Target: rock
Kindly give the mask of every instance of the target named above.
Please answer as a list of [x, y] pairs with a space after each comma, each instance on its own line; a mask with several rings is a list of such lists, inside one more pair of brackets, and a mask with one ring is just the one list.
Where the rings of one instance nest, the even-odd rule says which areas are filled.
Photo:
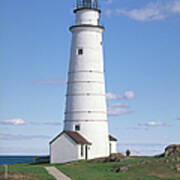
[[125, 172], [129, 170], [129, 167], [127, 166], [125, 166], [123, 167], [118, 168], [114, 171], [117, 173], [121, 172]]
[[164, 156], [167, 157], [174, 155], [180, 155], [180, 145], [172, 145], [168, 146], [165, 150]]
[[180, 164], [177, 164], [174, 166], [175, 165], [171, 166], [171, 169], [176, 170], [178, 172], [180, 172]]
[[128, 168], [130, 167], [126, 166], [121, 168], [120, 169], [121, 172], [128, 171], [130, 169]]
[[176, 171], [179, 172], [180, 172], [180, 164], [176, 164], [175, 167]]
[[129, 159], [127, 158], [122, 154], [120, 153], [115, 153], [117, 154], [111, 154], [109, 157], [105, 158], [104, 162], [119, 162]]
[[159, 158], [164, 157], [168, 157], [176, 155], [180, 155], [180, 145], [176, 144], [172, 144], [174, 145], [169, 145], [169, 146], [165, 148], [165, 152], [162, 154], [156, 155], [155, 157]]
[[157, 158], [159, 158], [164, 157], [164, 153], [160, 154], [154, 156]]
[[180, 158], [179, 157], [178, 157], [171, 158], [171, 161], [174, 162], [179, 162], [180, 160]]
[[122, 154], [120, 153], [114, 153], [116, 154], [111, 154], [109, 157], [97, 158], [90, 161], [95, 162], [118, 162], [123, 161], [129, 159], [131, 159], [126, 157]]

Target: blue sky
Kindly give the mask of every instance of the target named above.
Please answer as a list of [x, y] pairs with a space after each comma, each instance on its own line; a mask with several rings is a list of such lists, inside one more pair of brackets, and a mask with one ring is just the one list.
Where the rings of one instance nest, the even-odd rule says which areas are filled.
[[[180, 137], [180, 86], [179, 82], [180, 76], [180, 0], [105, 0], [101, 0], [100, 5], [102, 10], [101, 23], [105, 26], [106, 30], [104, 34], [104, 47], [106, 82], [109, 127], [110, 133], [119, 139], [118, 150], [122, 152], [129, 148], [134, 154], [143, 155], [159, 154], [166, 145], [173, 143], [179, 143]], [[70, 50], [71, 34], [68, 29], [74, 22], [74, 15], [72, 12], [75, 4], [75, 0], [70, 1], [48, 0], [1, 0], [0, 5], [0, 47], [1, 51], [0, 56], [0, 80], [1, 84], [0, 119], [0, 155], [40, 155], [49, 153], [48, 142], [62, 130], [63, 126], [66, 86]]]

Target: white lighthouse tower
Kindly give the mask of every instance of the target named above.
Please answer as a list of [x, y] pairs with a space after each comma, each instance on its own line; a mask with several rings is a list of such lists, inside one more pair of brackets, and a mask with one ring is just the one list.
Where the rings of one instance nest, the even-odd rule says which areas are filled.
[[64, 162], [81, 159], [90, 159], [109, 156], [110, 153], [116, 153], [116, 139], [109, 135], [108, 130], [107, 112], [106, 103], [104, 69], [104, 64], [102, 40], [102, 34], [104, 31], [104, 27], [100, 25], [100, 11], [98, 8], [98, 0], [77, 0], [77, 5], [74, 11], [76, 18], [76, 24], [70, 27], [70, 31], [72, 32], [72, 37], [71, 52], [67, 87], [65, 116], [64, 127], [64, 131], [53, 140], [50, 142], [51, 152], [51, 163]]

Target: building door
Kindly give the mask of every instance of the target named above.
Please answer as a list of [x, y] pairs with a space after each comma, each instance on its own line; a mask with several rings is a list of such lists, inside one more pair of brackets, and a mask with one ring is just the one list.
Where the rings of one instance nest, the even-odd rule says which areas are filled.
[[85, 160], [88, 160], [88, 147], [89, 146], [85, 145]]
[[112, 144], [110, 142], [109, 146], [110, 156], [112, 153]]

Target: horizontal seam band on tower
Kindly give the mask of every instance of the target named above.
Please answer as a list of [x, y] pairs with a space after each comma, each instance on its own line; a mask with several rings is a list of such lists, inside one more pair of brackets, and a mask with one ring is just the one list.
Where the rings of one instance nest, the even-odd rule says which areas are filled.
[[109, 122], [106, 120], [64, 120], [64, 122], [74, 122], [72, 121], [79, 122]]
[[87, 28], [86, 27], [90, 28], [88, 27], [93, 28], [99, 28], [103, 30], [105, 30], [105, 28], [103, 26], [97, 25], [83, 24], [79, 24], [81, 25], [75, 25], [70, 27], [69, 29], [70, 31], [75, 28], [80, 28], [78, 27], [82, 28], [80, 27], [85, 28], [83, 27]]
[[81, 7], [83, 8], [79, 8], [73, 9], [75, 10], [72, 12], [76, 13], [78, 11], [82, 10], [86, 10], [89, 9], [87, 10], [99, 11], [97, 12], [101, 13], [101, 10], [96, 8], [89, 8]]
[[82, 73], [86, 72], [91, 73], [95, 73], [104, 74], [104, 72], [99, 71], [95, 71], [91, 70], [89, 71], [80, 71], [68, 72], [68, 74], [78, 73]]
[[97, 83], [104, 84], [104, 82], [96, 81], [70, 81], [72, 82], [68, 82], [68, 84], [79, 83]]
[[70, 112], [65, 112], [65, 114], [76, 113], [89, 113], [87, 114], [93, 113], [106, 114], [106, 112], [102, 111], [68, 111]]
[[91, 93], [83, 93], [85, 94], [81, 93], [83, 94], [66, 94], [66, 96], [107, 96], [104, 94], [97, 94], [93, 93], [95, 94]]

